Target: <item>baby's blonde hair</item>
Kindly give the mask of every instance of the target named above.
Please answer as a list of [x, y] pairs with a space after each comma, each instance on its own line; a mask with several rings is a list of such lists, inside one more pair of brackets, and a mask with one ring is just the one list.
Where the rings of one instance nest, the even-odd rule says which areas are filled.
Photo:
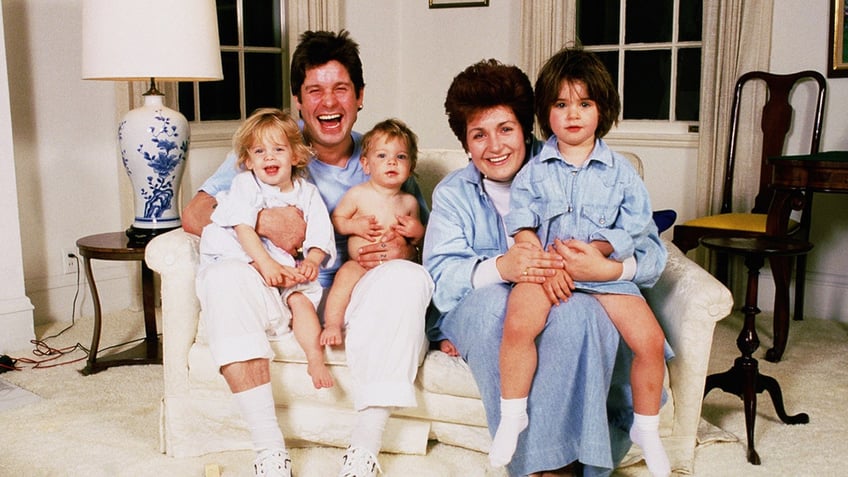
[[237, 130], [233, 138], [233, 148], [237, 156], [237, 167], [242, 170], [249, 156], [248, 149], [256, 143], [264, 139], [278, 143], [283, 136], [287, 139], [292, 151], [292, 176], [304, 177], [306, 173], [306, 166], [313, 153], [303, 140], [300, 130], [296, 121], [287, 110], [282, 110], [275, 108], [260, 108], [253, 112]]

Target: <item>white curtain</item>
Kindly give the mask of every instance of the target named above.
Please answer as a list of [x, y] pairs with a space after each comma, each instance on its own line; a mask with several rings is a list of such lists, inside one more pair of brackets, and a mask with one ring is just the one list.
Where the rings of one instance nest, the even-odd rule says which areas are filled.
[[341, 0], [289, 0], [287, 4], [286, 21], [289, 50], [289, 56], [298, 42], [299, 37], [304, 31], [313, 30], [339, 31], [341, 23]]
[[564, 46], [574, 41], [576, 36], [576, 0], [535, 0], [531, 1], [522, 1], [521, 6], [521, 63], [519, 67], [525, 72], [533, 83], [538, 73], [545, 61]]
[[[743, 74], [749, 71], [769, 69], [773, 5], [773, 0], [746, 1], [742, 0], [707, 1], [704, 5], [700, 124], [696, 197], [697, 217], [719, 212], [728, 143], [730, 122], [730, 112], [735, 82]], [[737, 141], [736, 168], [734, 187], [734, 204], [739, 206], [739, 210], [750, 210], [758, 183], [760, 155], [751, 153], [760, 149], [760, 142], [753, 133], [759, 126], [759, 112], [765, 100], [764, 94], [749, 94], [757, 88], [747, 87], [740, 110], [742, 120]]]

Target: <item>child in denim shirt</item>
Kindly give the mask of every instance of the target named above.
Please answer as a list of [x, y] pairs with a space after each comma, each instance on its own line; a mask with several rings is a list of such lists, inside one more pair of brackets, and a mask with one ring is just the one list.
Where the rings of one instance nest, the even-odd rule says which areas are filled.
[[[535, 340], [543, 328], [551, 306], [568, 299], [574, 289], [592, 293], [603, 307], [634, 355], [631, 371], [634, 412], [634, 422], [630, 432], [631, 439], [641, 447], [650, 471], [655, 476], [669, 476], [670, 467], [658, 430], [664, 368], [664, 335], [654, 315], [639, 291], [639, 287], [651, 287], [661, 275], [667, 255], [654, 224], [647, 189], [626, 158], [611, 151], [602, 139], [616, 121], [620, 110], [620, 101], [615, 87], [606, 69], [594, 54], [578, 49], [565, 48], [549, 59], [540, 73], [535, 86], [535, 111], [542, 130], [549, 138], [541, 150], [516, 177], [512, 187], [510, 212], [505, 218], [507, 229], [517, 243], [525, 243], [541, 249], [558, 250], [565, 260], [564, 270], [541, 285], [530, 283], [516, 283], [509, 297], [500, 356], [501, 392], [501, 419], [490, 453], [490, 461], [494, 466], [504, 465], [511, 460], [519, 435], [527, 425], [527, 400], [536, 367]], [[623, 263], [619, 280], [602, 282], [574, 281], [569, 270], [568, 255], [577, 253], [600, 253]]]

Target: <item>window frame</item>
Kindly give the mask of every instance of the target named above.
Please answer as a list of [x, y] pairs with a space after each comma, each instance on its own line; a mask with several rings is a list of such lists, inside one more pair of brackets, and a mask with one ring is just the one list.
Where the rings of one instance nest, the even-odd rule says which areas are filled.
[[[229, 120], [196, 120], [190, 121], [193, 147], [223, 147], [232, 145], [232, 136], [249, 113], [246, 108], [245, 53], [276, 53], [281, 55], [281, 86], [282, 108], [287, 109], [291, 107], [291, 96], [288, 84], [290, 65], [290, 51], [288, 43], [287, 0], [278, 0], [280, 15], [280, 47], [248, 46], [244, 45], [244, 3], [251, 0], [235, 0], [236, 6], [238, 45], [219, 45], [221, 53], [236, 53], [238, 58], [239, 82], [239, 104], [240, 118]], [[193, 82], [194, 86], [193, 90], [194, 118], [200, 117], [200, 82]]]
[[[617, 44], [591, 45], [583, 45], [584, 50], [598, 52], [615, 52], [618, 56], [618, 71], [615, 72], [619, 94], [624, 105], [624, 93], [625, 51], [644, 51], [671, 50], [671, 62], [669, 101], [669, 120], [623, 119], [623, 106], [619, 118], [618, 125], [608, 133], [608, 138], [614, 141], [625, 141], [629, 144], [652, 146], [660, 144], [684, 147], [697, 146], [699, 121], [679, 120], [671, 119], [674, 117], [677, 98], [677, 89], [678, 53], [680, 49], [697, 47], [701, 49], [702, 65], [704, 48], [703, 37], [698, 41], [678, 41], [680, 2], [686, 0], [673, 0], [673, 8], [672, 15], [673, 21], [671, 41], [648, 43], [625, 43], [626, 33], [626, 14], [627, 0], [619, 0], [619, 28]], [[574, 17], [575, 26], [580, 18]], [[699, 84], [699, 92], [703, 93]], [[698, 83], [703, 84], [702, 80]]]

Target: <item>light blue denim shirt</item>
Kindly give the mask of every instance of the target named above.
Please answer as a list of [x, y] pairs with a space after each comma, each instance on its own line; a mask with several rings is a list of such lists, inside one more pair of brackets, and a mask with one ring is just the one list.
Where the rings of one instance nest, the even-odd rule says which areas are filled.
[[[310, 160], [307, 166], [308, 172], [307, 180], [315, 184], [331, 215], [342, 196], [350, 187], [365, 182], [368, 178], [361, 165], [362, 135], [356, 132], [351, 132], [354, 143], [354, 150], [350, 158], [343, 167], [330, 165], [314, 159]], [[236, 154], [231, 151], [227, 156], [224, 162], [206, 182], [199, 189], [214, 196], [220, 192], [229, 189], [233, 179], [239, 171], [236, 167]], [[332, 267], [320, 270], [318, 281], [324, 287], [329, 287], [337, 270], [349, 257], [347, 251], [347, 236], [336, 234], [337, 259]], [[414, 195], [418, 198], [421, 222], [427, 224], [429, 212], [420, 189], [414, 179], [410, 177], [404, 185], [403, 190]]]
[[[473, 289], [472, 278], [477, 264], [507, 252], [509, 245], [502, 219], [484, 188], [482, 175], [470, 160], [466, 167], [449, 174], [435, 187], [432, 198], [432, 209], [422, 250], [423, 264], [435, 281], [435, 289], [432, 300], [434, 307], [428, 310], [427, 323], [428, 338], [433, 342], [444, 338], [439, 328], [441, 317], [459, 304]], [[540, 142], [534, 139], [528, 149], [528, 156], [542, 148]]]
[[639, 266], [632, 282], [641, 288], [650, 287], [658, 280], [665, 266], [667, 252], [660, 239], [654, 221], [648, 192], [637, 172], [625, 157], [612, 151], [602, 139], [597, 139], [588, 160], [580, 167], [573, 166], [564, 160], [557, 147], [557, 139], [553, 135], [544, 145], [541, 150], [515, 177], [511, 191], [510, 211], [504, 219], [508, 233], [513, 234], [523, 228], [535, 229], [543, 245], [547, 246], [557, 238], [573, 238], [586, 242], [600, 240], [609, 242], [615, 250], [610, 257], [618, 261], [634, 255]]

